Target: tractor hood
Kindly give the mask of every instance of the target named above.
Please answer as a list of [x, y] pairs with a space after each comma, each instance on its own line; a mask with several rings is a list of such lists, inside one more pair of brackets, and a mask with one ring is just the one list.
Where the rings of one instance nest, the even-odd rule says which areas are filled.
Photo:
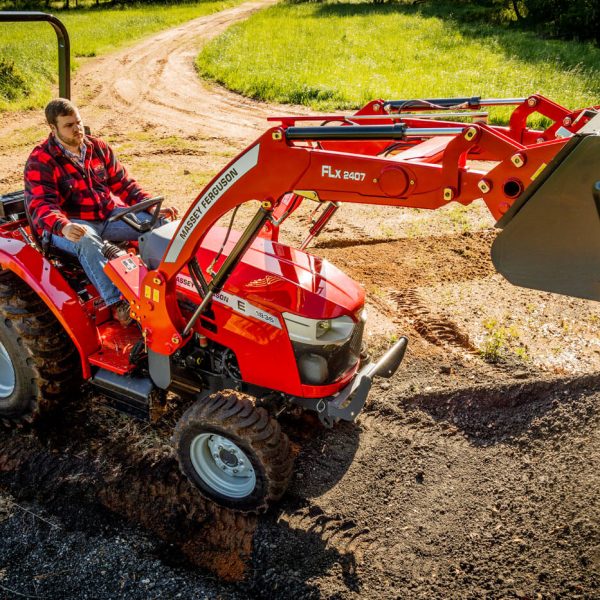
[[[326, 260], [276, 242], [259, 237], [253, 243], [231, 275], [224, 287], [224, 291], [268, 309], [299, 314], [311, 318], [333, 318], [346, 314], [357, 315], [363, 309], [365, 293], [362, 287]], [[157, 268], [170, 239], [171, 223], [142, 236], [140, 240], [140, 249], [143, 259], [150, 268]], [[223, 245], [226, 238], [226, 228], [215, 226], [206, 235], [196, 256], [201, 268], [208, 280], [207, 270]], [[241, 235], [238, 231], [231, 231], [220, 256], [211, 270], [217, 271]], [[190, 292], [190, 286], [185, 273], [178, 277], [179, 286]]]
[[[363, 309], [365, 295], [363, 288], [326, 260], [279, 243], [259, 237], [254, 242], [230, 277], [224, 288], [228, 292], [247, 299], [254, 304], [284, 312], [291, 312], [313, 318], [333, 318], [345, 314], [354, 314]], [[197, 257], [204, 271], [212, 261], [221, 247], [226, 235], [226, 228], [213, 227], [203, 241]], [[221, 257], [216, 263], [214, 271], [220, 266], [239, 238], [240, 233], [232, 231]]]

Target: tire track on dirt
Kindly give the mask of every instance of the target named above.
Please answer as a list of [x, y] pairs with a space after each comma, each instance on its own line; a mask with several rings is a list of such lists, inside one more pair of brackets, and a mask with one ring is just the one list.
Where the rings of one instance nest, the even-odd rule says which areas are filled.
[[251, 553], [256, 517], [226, 510], [204, 499], [181, 473], [167, 436], [160, 440], [142, 424], [132, 421], [118, 423], [118, 416], [112, 410], [99, 406], [90, 396], [81, 407], [81, 400], [75, 410], [67, 411], [64, 406], [40, 421], [38, 426], [19, 432], [0, 431], [0, 484], [11, 491], [15, 498], [41, 500], [50, 507], [64, 502], [87, 506], [90, 514], [100, 505], [151, 531], [160, 538], [178, 547], [191, 563], [205, 567], [227, 580], [238, 580], [243, 578]]
[[[362, 448], [370, 448], [359, 460], [368, 461], [373, 473], [379, 473], [377, 484], [370, 476], [362, 485], [374, 501], [355, 504], [350, 494], [356, 491], [356, 481], [343, 483], [335, 496], [316, 499], [300, 499], [301, 506], [280, 512], [276, 521], [301, 534], [318, 537], [324, 554], [331, 550], [348, 559], [359, 576], [374, 572], [408, 584], [415, 582], [433, 585], [438, 578], [467, 576], [474, 571], [475, 557], [466, 558], [465, 546], [475, 550], [481, 545], [482, 555], [524, 541], [505, 529], [505, 484], [513, 487], [523, 478], [543, 487], [547, 472], [554, 471], [547, 458], [559, 463], [558, 457], [553, 456], [555, 442], [576, 424], [593, 428], [598, 414], [590, 411], [590, 398], [600, 382], [600, 374], [543, 381], [536, 380], [497, 386], [493, 389], [482, 386], [413, 396], [394, 409], [387, 405], [368, 408], [359, 418]], [[460, 552], [452, 558], [439, 548], [440, 541], [447, 538], [448, 532], [454, 532], [447, 544]], [[383, 479], [394, 485], [393, 492], [382, 505]], [[395, 459], [407, 464], [394, 476], [389, 467]], [[411, 486], [405, 477], [408, 472], [416, 477]], [[505, 467], [523, 464], [523, 472]], [[556, 421], [571, 416], [562, 428]], [[509, 447], [522, 449], [517, 456]], [[465, 496], [474, 503], [465, 507]], [[505, 473], [501, 478], [495, 472], [496, 468]], [[533, 510], [523, 505], [522, 512]], [[592, 526], [588, 535], [595, 535]]]
[[288, 527], [317, 535], [322, 539], [324, 549], [332, 548], [342, 555], [352, 555], [359, 565], [362, 561], [366, 550], [377, 541], [370, 534], [370, 528], [362, 526], [352, 519], [347, 518], [340, 514], [327, 514], [318, 504], [314, 503], [290, 513], [281, 513], [278, 518], [278, 523], [285, 523]]
[[[324, 565], [330, 565], [329, 548], [359, 564], [372, 589], [363, 596], [374, 596], [383, 573], [395, 576], [379, 597], [396, 597], [399, 592], [416, 597], [484, 596], [486, 592], [460, 580], [461, 572], [478, 581], [494, 581], [503, 560], [515, 560], [510, 538], [532, 522], [540, 532], [544, 529], [527, 514], [519, 512], [521, 521], [509, 527], [496, 552], [485, 552], [465, 528], [474, 515], [471, 503], [481, 502], [479, 511], [487, 510], [480, 487], [489, 492], [495, 467], [501, 484], [494, 498], [501, 512], [508, 501], [517, 506], [530, 500], [532, 494], [521, 495], [510, 475], [521, 468], [520, 457], [500, 455], [506, 446], [519, 446], [536, 414], [526, 407], [548, 394], [572, 394], [600, 384], [599, 375], [586, 378], [520, 382], [502, 386], [479, 386], [414, 395], [399, 404], [393, 390], [372, 390], [375, 403], [362, 414], [358, 461], [321, 501], [295, 496], [268, 532], [276, 539], [284, 525], [300, 534], [295, 539], [303, 552], [319, 554]], [[0, 452], [0, 475], [9, 488], [36, 497], [68, 496], [74, 503], [104, 487], [98, 501], [178, 545], [191, 560], [227, 577], [241, 577], [252, 548], [255, 520], [214, 512], [184, 482], [167, 450], [144, 452], [145, 445], [154, 443], [136, 431], [116, 433], [110, 416], [83, 414], [78, 435], [66, 424], [72, 440], [32, 440], [29, 452], [8, 435]], [[173, 133], [197, 140], [216, 168], [223, 162], [222, 148], [241, 148], [265, 128], [265, 115], [303, 111], [257, 103], [197, 80], [192, 61], [201, 44], [246, 15], [272, 1], [247, 2], [220, 15], [210, 15], [158, 35], [134, 47], [86, 63], [78, 73], [74, 88], [95, 131], [116, 136], [123, 142], [135, 140], [134, 132], [145, 131], [166, 136]], [[440, 281], [467, 281], [490, 275], [486, 234], [363, 245], [364, 264], [356, 247], [323, 249], [350, 275], [386, 292], [393, 286], [393, 293], [379, 302], [408, 316], [415, 305], [423, 329], [438, 347], [465, 351], [459, 333], [445, 322], [437, 323], [418, 294], [418, 287]], [[272, 587], [260, 591], [284, 596], [291, 569], [280, 568], [292, 548], [276, 544], [263, 550], [270, 562], [256, 565], [258, 574], [274, 570]], [[551, 523], [556, 507], [547, 507], [559, 497], [533, 485], [538, 500], [531, 506]], [[29, 143], [0, 154], [0, 173], [13, 168], [16, 161], [24, 163]], [[0, 126], [0, 133], [42, 124], [39, 115], [19, 115]], [[332, 597], [339, 576], [322, 570], [318, 585], [323, 594]], [[498, 465], [487, 463], [478, 452], [500, 439]], [[560, 471], [560, 451], [548, 445], [540, 450], [540, 462], [555, 460]], [[553, 570], [543, 591], [552, 595], [566, 589]], [[436, 588], [427, 579], [452, 566], [456, 572]], [[316, 476], [329, 477], [330, 460], [314, 461]], [[561, 562], [582, 579], [586, 573], [575, 559]], [[556, 434], [570, 437], [580, 423], [576, 418]], [[500, 580], [495, 593], [508, 597], [515, 591]], [[529, 560], [521, 570], [530, 576], [541, 561]], [[70, 467], [55, 468], [54, 460], [65, 453]], [[495, 530], [487, 516], [481, 522], [480, 531]], [[310, 440], [303, 451], [323, 456]], [[352, 226], [349, 230], [364, 239], [365, 229]], [[325, 544], [316, 544], [303, 532], [311, 533]], [[460, 477], [445, 471], [450, 462]], [[317, 579], [314, 572], [307, 572], [305, 579]], [[571, 496], [576, 495], [574, 487], [565, 487]], [[523, 444], [529, 452], [531, 444], [526, 438]], [[469, 571], [480, 560], [477, 573]], [[578, 546], [587, 551], [590, 541]]]
[[[358, 525], [353, 519], [336, 514], [328, 514], [315, 503], [296, 511], [279, 517], [278, 522], [283, 523], [292, 529], [319, 536], [323, 542], [324, 550], [333, 550], [342, 557], [348, 557], [355, 570], [366, 569], [390, 576], [406, 574], [407, 570], [406, 555], [411, 552], [411, 545], [402, 538], [402, 533], [408, 530], [411, 526], [373, 528]], [[430, 572], [434, 568], [439, 568], [438, 562], [424, 560], [418, 566], [410, 564], [411, 576], [419, 576], [424, 572]], [[394, 528], [396, 535], [391, 535]]]
[[[406, 318], [419, 335], [429, 342], [442, 347], [452, 347], [464, 351], [473, 356], [480, 357], [480, 351], [471, 341], [466, 333], [462, 332], [456, 323], [444, 315], [435, 315], [424, 303], [417, 289], [408, 289], [401, 291], [392, 291], [388, 294], [400, 311], [400, 315]], [[397, 314], [396, 320], [400, 319]]]
[[[393, 577], [418, 577], [440, 567], [436, 562], [421, 558], [407, 566], [405, 557], [418, 555], [421, 550], [415, 549], [415, 541], [406, 539], [405, 533], [416, 528], [407, 514], [400, 519], [392, 517], [394, 511], [388, 513], [378, 494], [387, 488], [394, 498], [387, 498], [389, 503], [406, 502], [425, 479], [443, 479], [447, 462], [469, 461], [470, 456], [475, 450], [458, 428], [453, 424], [435, 420], [422, 411], [404, 411], [401, 407], [396, 414], [373, 406], [363, 411], [357, 421], [360, 432], [360, 450], [354, 462], [365, 465], [375, 473], [380, 473], [377, 485], [380, 489], [364, 489], [362, 493], [373, 494], [374, 502], [361, 503], [360, 511], [346, 495], [358, 482], [343, 484], [337, 493], [323, 502], [319, 499], [298, 498], [302, 505], [287, 512], [282, 510], [276, 521], [304, 535], [319, 537], [322, 552], [332, 551], [348, 559], [355, 569], [373, 571]], [[428, 496], [432, 504], [442, 504], [446, 492], [442, 486], [430, 485]], [[438, 464], [433, 473], [427, 465], [433, 462]], [[425, 541], [422, 551], [430, 552]], [[312, 466], [315, 461], [306, 458]]]

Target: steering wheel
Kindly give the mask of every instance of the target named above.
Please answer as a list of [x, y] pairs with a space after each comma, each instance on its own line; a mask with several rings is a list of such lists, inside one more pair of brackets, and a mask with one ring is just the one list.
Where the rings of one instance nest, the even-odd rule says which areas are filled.
[[[153, 229], [157, 222], [160, 215], [160, 209], [161, 205], [164, 200], [164, 196], [156, 196], [129, 207], [121, 212], [110, 217], [106, 222], [110, 223], [121, 220], [141, 234]], [[141, 222], [134, 216], [136, 213], [144, 211], [153, 206], [157, 207], [153, 212], [151, 221], [147, 222]]]

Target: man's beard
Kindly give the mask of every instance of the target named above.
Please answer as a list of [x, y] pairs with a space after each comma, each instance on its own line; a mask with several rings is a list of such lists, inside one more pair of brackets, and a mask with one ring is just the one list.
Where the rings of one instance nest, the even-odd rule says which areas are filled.
[[56, 130], [55, 134], [59, 140], [63, 145], [74, 147], [81, 148], [83, 143], [84, 137], [78, 138], [65, 138]]

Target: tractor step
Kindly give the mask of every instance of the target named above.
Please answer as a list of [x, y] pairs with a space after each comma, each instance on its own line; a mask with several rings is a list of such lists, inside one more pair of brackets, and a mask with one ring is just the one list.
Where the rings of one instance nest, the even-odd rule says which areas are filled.
[[150, 420], [151, 395], [156, 389], [150, 378], [136, 377], [122, 375], [103, 369], [99, 369], [89, 382], [108, 398], [110, 405], [115, 409], [142, 420]]
[[497, 270], [510, 282], [519, 286], [600, 301], [600, 195], [595, 191], [600, 175], [600, 135], [575, 135], [498, 223], [503, 229], [492, 245], [492, 260]]

